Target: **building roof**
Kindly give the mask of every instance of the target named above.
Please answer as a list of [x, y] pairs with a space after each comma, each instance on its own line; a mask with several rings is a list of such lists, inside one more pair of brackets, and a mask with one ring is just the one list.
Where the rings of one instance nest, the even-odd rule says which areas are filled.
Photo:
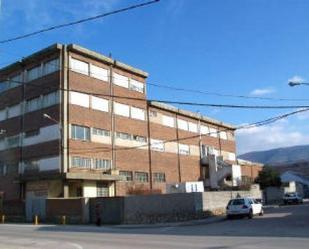
[[216, 125], [228, 128], [228, 129], [235, 130], [236, 128], [236, 127], [230, 124], [213, 119], [206, 116], [200, 115], [200, 114], [185, 110], [177, 108], [177, 107], [159, 102], [153, 101], [148, 101], [148, 102], [151, 106], [156, 107], [163, 110], [170, 111], [176, 113], [181, 114], [185, 116], [210, 123]]

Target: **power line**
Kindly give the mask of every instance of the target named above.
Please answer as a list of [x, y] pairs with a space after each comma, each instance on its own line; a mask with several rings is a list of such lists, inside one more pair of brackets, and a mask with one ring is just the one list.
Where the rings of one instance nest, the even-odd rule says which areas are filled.
[[157, 3], [161, 0], [152, 0], [154, 1], [150, 1], [139, 4], [134, 5], [120, 9], [105, 13], [79, 20], [63, 24], [53, 26], [39, 30], [26, 34], [10, 38], [3, 40], [0, 41], [0, 44], [8, 43], [14, 41], [22, 39], [33, 36], [50, 31], [62, 28], [79, 24], [97, 19], [103, 18], [112, 15], [131, 10], [138, 8], [144, 7], [151, 4]]

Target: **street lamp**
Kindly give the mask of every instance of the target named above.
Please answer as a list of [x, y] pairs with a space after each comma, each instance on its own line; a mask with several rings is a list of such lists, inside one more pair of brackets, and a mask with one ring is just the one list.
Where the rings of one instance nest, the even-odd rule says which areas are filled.
[[44, 112], [43, 117], [48, 119], [60, 125], [58, 121], [57, 120], [53, 118], [49, 115], [45, 113]]
[[291, 88], [292, 87], [302, 85], [309, 85], [309, 83], [306, 83], [294, 81], [289, 81], [288, 84]]

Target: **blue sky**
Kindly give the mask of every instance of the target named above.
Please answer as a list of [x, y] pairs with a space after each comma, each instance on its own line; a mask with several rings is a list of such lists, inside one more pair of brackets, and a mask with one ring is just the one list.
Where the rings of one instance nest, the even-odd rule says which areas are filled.
[[[309, 87], [288, 87], [287, 80], [295, 76], [301, 77], [304, 81], [309, 80], [309, 14], [309, 0], [162, 0], [159, 3], [143, 8], [72, 27], [50, 32], [0, 46], [0, 66], [13, 62], [37, 50], [56, 42], [65, 43], [76, 43], [104, 54], [112, 53], [114, 58], [147, 71], [151, 75], [147, 82], [219, 93], [280, 98], [309, 98]], [[0, 23], [0, 40], [22, 34], [53, 25], [94, 15], [144, 1], [134, 0], [53, 0], [1, 0]], [[238, 153], [292, 145], [309, 143], [308, 124], [309, 114], [302, 114], [274, 124], [270, 126], [240, 131], [237, 136]], [[286, 105], [291, 104], [308, 104], [308, 102], [268, 101], [228, 98], [172, 91], [148, 86], [148, 98], [211, 103]], [[284, 113], [290, 110], [233, 110], [183, 106], [183, 108], [200, 112], [213, 118], [219, 119], [236, 125], [253, 122]]]

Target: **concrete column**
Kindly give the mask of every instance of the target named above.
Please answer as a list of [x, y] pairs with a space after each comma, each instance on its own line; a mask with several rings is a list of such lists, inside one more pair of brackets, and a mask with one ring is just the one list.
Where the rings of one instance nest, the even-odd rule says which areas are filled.
[[68, 182], [64, 182], [63, 185], [63, 197], [65, 198], [69, 198], [69, 187]]

